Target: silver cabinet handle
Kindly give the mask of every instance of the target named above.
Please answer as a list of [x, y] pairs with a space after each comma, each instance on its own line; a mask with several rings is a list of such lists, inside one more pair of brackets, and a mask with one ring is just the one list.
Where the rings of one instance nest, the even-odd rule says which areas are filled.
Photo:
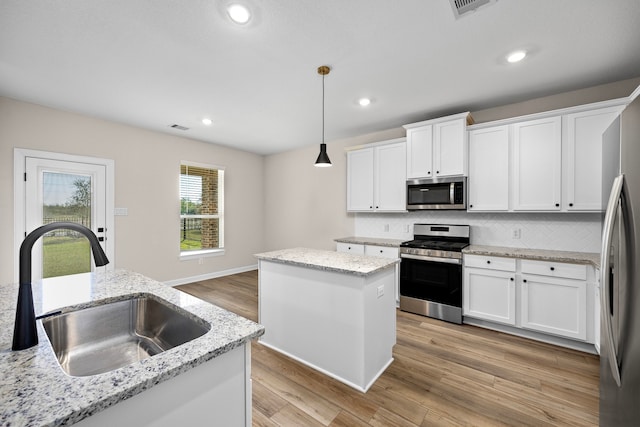
[[609, 295], [610, 279], [609, 270], [611, 251], [611, 245], [618, 205], [621, 199], [622, 195], [624, 179], [624, 175], [619, 175], [614, 181], [607, 208], [604, 223], [601, 256], [601, 282], [602, 286], [601, 295], [601, 309], [603, 322], [604, 338], [606, 342], [605, 347], [609, 354], [607, 354], [610, 364], [611, 371], [618, 387], [621, 386], [620, 372], [613, 340], [613, 332], [611, 320], [609, 313]]

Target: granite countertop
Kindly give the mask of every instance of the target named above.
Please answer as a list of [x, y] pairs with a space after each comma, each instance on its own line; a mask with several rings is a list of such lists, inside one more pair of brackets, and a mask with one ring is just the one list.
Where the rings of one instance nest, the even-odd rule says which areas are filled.
[[391, 247], [399, 247], [402, 242], [407, 240], [393, 239], [376, 238], [366, 237], [360, 237], [353, 236], [347, 237], [334, 239], [335, 242], [354, 244], [374, 245], [378, 246]]
[[394, 266], [400, 260], [375, 257], [332, 251], [304, 248], [293, 248], [256, 254], [257, 259], [317, 269], [361, 276], [367, 276]]
[[84, 377], [70, 377], [61, 369], [50, 346], [41, 322], [36, 321], [39, 344], [29, 349], [15, 352], [11, 351], [18, 285], [0, 285], [0, 426], [56, 426], [72, 424], [231, 350], [263, 334], [263, 326], [141, 275], [123, 270], [106, 271], [102, 268], [97, 272], [47, 279], [33, 283], [33, 295], [36, 316], [56, 310], [69, 311], [124, 299], [131, 295], [150, 294], [165, 300], [185, 310], [187, 314], [208, 322], [212, 327], [205, 335], [192, 341], [147, 359], [107, 373]]
[[471, 245], [463, 249], [463, 254], [468, 254], [494, 256], [529, 259], [536, 260], [592, 265], [598, 269], [600, 266], [600, 254], [596, 253], [578, 252], [519, 248], [475, 245]]

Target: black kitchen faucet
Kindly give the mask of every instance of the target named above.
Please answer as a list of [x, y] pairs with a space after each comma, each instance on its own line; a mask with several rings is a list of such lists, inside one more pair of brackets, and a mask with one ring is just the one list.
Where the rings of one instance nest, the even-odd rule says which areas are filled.
[[22, 350], [35, 346], [38, 342], [35, 312], [31, 285], [32, 247], [41, 236], [53, 230], [60, 229], [68, 229], [79, 232], [88, 238], [90, 243], [96, 266], [103, 266], [109, 263], [96, 235], [88, 228], [76, 223], [68, 222], [53, 222], [37, 228], [27, 235], [21, 245], [19, 253], [19, 290], [16, 313], [12, 349], [13, 351]]

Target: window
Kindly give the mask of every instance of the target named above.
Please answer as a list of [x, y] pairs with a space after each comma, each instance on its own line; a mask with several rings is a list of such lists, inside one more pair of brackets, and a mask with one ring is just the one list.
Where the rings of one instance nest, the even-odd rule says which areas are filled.
[[224, 253], [224, 168], [193, 163], [182, 162], [180, 168], [180, 249], [181, 257], [190, 256], [200, 256], [204, 254], [219, 254]]

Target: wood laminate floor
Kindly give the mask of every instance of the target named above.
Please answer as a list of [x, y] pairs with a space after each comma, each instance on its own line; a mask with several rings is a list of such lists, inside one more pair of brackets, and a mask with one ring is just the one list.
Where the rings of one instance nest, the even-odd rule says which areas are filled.
[[[255, 342], [252, 346], [253, 408], [253, 426], [528, 426], [598, 426], [599, 357], [468, 325], [456, 325], [399, 311], [397, 315], [397, 343], [394, 349], [394, 361], [366, 394], [353, 389]], [[183, 285], [177, 288], [257, 322], [257, 270], [244, 273]]]

